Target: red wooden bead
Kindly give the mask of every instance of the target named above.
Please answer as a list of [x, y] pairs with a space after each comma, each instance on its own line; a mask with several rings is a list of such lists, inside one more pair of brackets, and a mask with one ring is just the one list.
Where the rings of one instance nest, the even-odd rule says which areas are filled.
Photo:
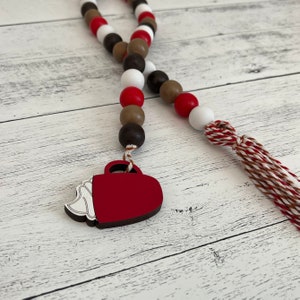
[[154, 14], [148, 11], [144, 11], [146, 12], [141, 13], [138, 18], [138, 22], [140, 23], [144, 18], [149, 17], [155, 20], [155, 18]]
[[129, 40], [132, 40], [138, 38], [143, 39], [147, 44], [149, 48], [151, 44], [151, 38], [148, 32], [147, 32], [143, 30], [139, 30], [135, 31], [131, 36], [131, 39]]
[[193, 94], [185, 92], [186, 93], [181, 93], [175, 100], [174, 107], [178, 115], [179, 115], [186, 118], [187, 117], [188, 117], [191, 110], [195, 107], [199, 105], [198, 100]]
[[129, 86], [122, 91], [120, 95], [120, 103], [122, 106], [123, 107], [130, 105], [137, 105], [141, 107], [143, 105], [144, 101], [144, 95], [142, 91], [136, 87], [132, 86]]
[[103, 17], [97, 16], [96, 17], [92, 19], [89, 25], [90, 29], [95, 36], [96, 34], [98, 29], [103, 25], [109, 24], [108, 23]]

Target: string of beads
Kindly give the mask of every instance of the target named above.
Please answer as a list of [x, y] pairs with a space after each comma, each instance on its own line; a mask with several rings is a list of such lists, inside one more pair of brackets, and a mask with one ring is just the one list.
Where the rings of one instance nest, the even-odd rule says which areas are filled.
[[209, 141], [216, 145], [231, 146], [241, 159], [250, 178], [254, 181], [255, 185], [277, 205], [285, 216], [300, 230], [300, 196], [299, 179], [277, 160], [270, 155], [255, 139], [244, 136], [238, 137], [233, 127], [226, 121], [215, 120], [213, 111], [205, 105], [200, 105], [196, 96], [188, 92], [184, 92], [180, 83], [169, 78], [165, 72], [158, 70], [152, 62], [145, 60], [157, 29], [155, 17], [146, 0], [127, 0], [132, 6], [139, 25], [131, 36], [129, 43], [124, 42], [120, 37], [100, 14], [95, 0], [81, 0], [81, 12], [94, 35], [115, 58], [118, 62], [122, 62], [124, 71], [121, 78], [122, 91], [120, 95], [120, 102], [123, 108], [120, 117], [122, 127], [119, 133], [119, 141], [126, 149], [124, 157], [130, 160], [132, 167], [131, 151], [143, 144], [145, 139], [145, 134], [142, 127], [145, 117], [142, 107], [144, 100], [144, 95], [142, 91], [145, 81], [152, 92], [158, 94], [166, 102], [174, 105], [175, 110], [180, 117], [188, 118], [190, 125], [197, 130], [203, 130]]

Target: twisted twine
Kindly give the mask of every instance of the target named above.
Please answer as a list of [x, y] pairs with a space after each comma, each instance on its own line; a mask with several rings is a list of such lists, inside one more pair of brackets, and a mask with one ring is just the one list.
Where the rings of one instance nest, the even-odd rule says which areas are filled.
[[131, 144], [126, 146], [125, 151], [123, 155], [123, 160], [128, 161], [129, 163], [126, 169], [125, 173], [127, 173], [131, 171], [133, 167], [134, 163], [132, 156], [132, 152], [138, 148], [136, 147], [138, 146], [134, 145]]
[[281, 164], [281, 162], [271, 156], [269, 152], [259, 143], [255, 139], [245, 135], [237, 137], [235, 127], [234, 129], [229, 122], [217, 120], [210, 123], [205, 127], [205, 134], [212, 144], [224, 146], [230, 146], [236, 153], [240, 157], [249, 176], [259, 190], [272, 199], [274, 203], [278, 206], [282, 213], [300, 230], [300, 191], [299, 178], [286, 167]]

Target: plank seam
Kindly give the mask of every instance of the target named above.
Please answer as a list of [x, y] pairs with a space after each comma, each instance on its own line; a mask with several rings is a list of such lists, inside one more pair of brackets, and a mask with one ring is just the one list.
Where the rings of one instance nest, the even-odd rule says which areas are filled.
[[[234, 2], [227, 4], [215, 4], [196, 6], [187, 7], [187, 8], [183, 7], [175, 8], [161, 9], [157, 9], [153, 10], [154, 13], [165, 12], [170, 12], [184, 10], [186, 11], [194, 9], [202, 9], [200, 8], [206, 9], [210, 7], [214, 8], [217, 7], [226, 7], [234, 5], [241, 5], [239, 6], [247, 5], [247, 6], [256, 4], [267, 3], [271, 3], [274, 1], [267, 0], [265, 1], [251, 1], [246, 4], [243, 2]], [[79, 16], [79, 17], [68, 18], [62, 19], [57, 19], [40, 21], [28, 22], [13, 23], [5, 24], [1, 24], [0, 27], [6, 27], [13, 26], [26, 25], [35, 24], [46, 23], [61, 22], [73, 20], [79, 20], [83, 18]], [[119, 15], [123, 16], [127, 14], [103, 14], [104, 17], [114, 17]]]
[[[217, 88], [224, 87], [230, 85], [246, 84], [249, 83], [259, 81], [291, 76], [300, 75], [300, 71], [296, 72], [284, 74], [268, 76], [240, 81], [232, 82], [211, 86], [195, 89], [187, 90], [187, 92], [195, 92]], [[117, 102], [113, 103], [110, 103], [102, 105], [97, 105], [79, 108], [67, 110], [65, 110], [57, 112], [52, 112], [46, 113], [39, 115], [13, 119], [10, 120], [0, 121], [0, 124], [3, 124], [12, 122], [38, 118], [46, 116], [50, 116], [55, 115], [67, 113], [83, 110], [93, 109], [97, 108], [110, 106], [120, 104]], [[146, 97], [145, 100], [152, 100], [160, 97], [158, 96], [152, 96], [150, 97]]]
[[28, 300], [35, 299], [39, 297], [51, 294], [74, 287], [78, 286], [98, 280], [105, 279], [103, 278], [111, 277], [117, 274], [131, 270], [136, 268], [156, 262], [162, 260], [173, 257], [198, 249], [218, 243], [227, 240], [240, 236], [265, 229], [271, 227], [275, 226], [288, 221], [289, 220], [285, 219], [278, 222], [263, 226], [264, 227], [257, 228], [230, 236], [225, 237], [215, 241], [210, 242], [181, 251], [155, 259], [139, 264], [113, 272], [103, 275], [99, 276], [73, 284], [59, 288], [55, 289], [42, 293], [24, 298], [22, 300]]

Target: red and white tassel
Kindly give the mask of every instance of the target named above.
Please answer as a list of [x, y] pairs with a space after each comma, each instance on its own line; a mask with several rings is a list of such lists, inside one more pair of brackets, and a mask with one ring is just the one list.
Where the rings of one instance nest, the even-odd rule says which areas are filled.
[[300, 180], [296, 175], [289, 171], [289, 169], [281, 164], [281, 162], [272, 157], [269, 152], [265, 150], [263, 146], [254, 139], [245, 135], [241, 136], [237, 136], [235, 128], [228, 122], [224, 121], [216, 120], [205, 126], [205, 134], [212, 144], [224, 146], [230, 146], [236, 153], [240, 157], [249, 176], [254, 182], [258, 189], [270, 198], [271, 198], [285, 216], [300, 230]]

